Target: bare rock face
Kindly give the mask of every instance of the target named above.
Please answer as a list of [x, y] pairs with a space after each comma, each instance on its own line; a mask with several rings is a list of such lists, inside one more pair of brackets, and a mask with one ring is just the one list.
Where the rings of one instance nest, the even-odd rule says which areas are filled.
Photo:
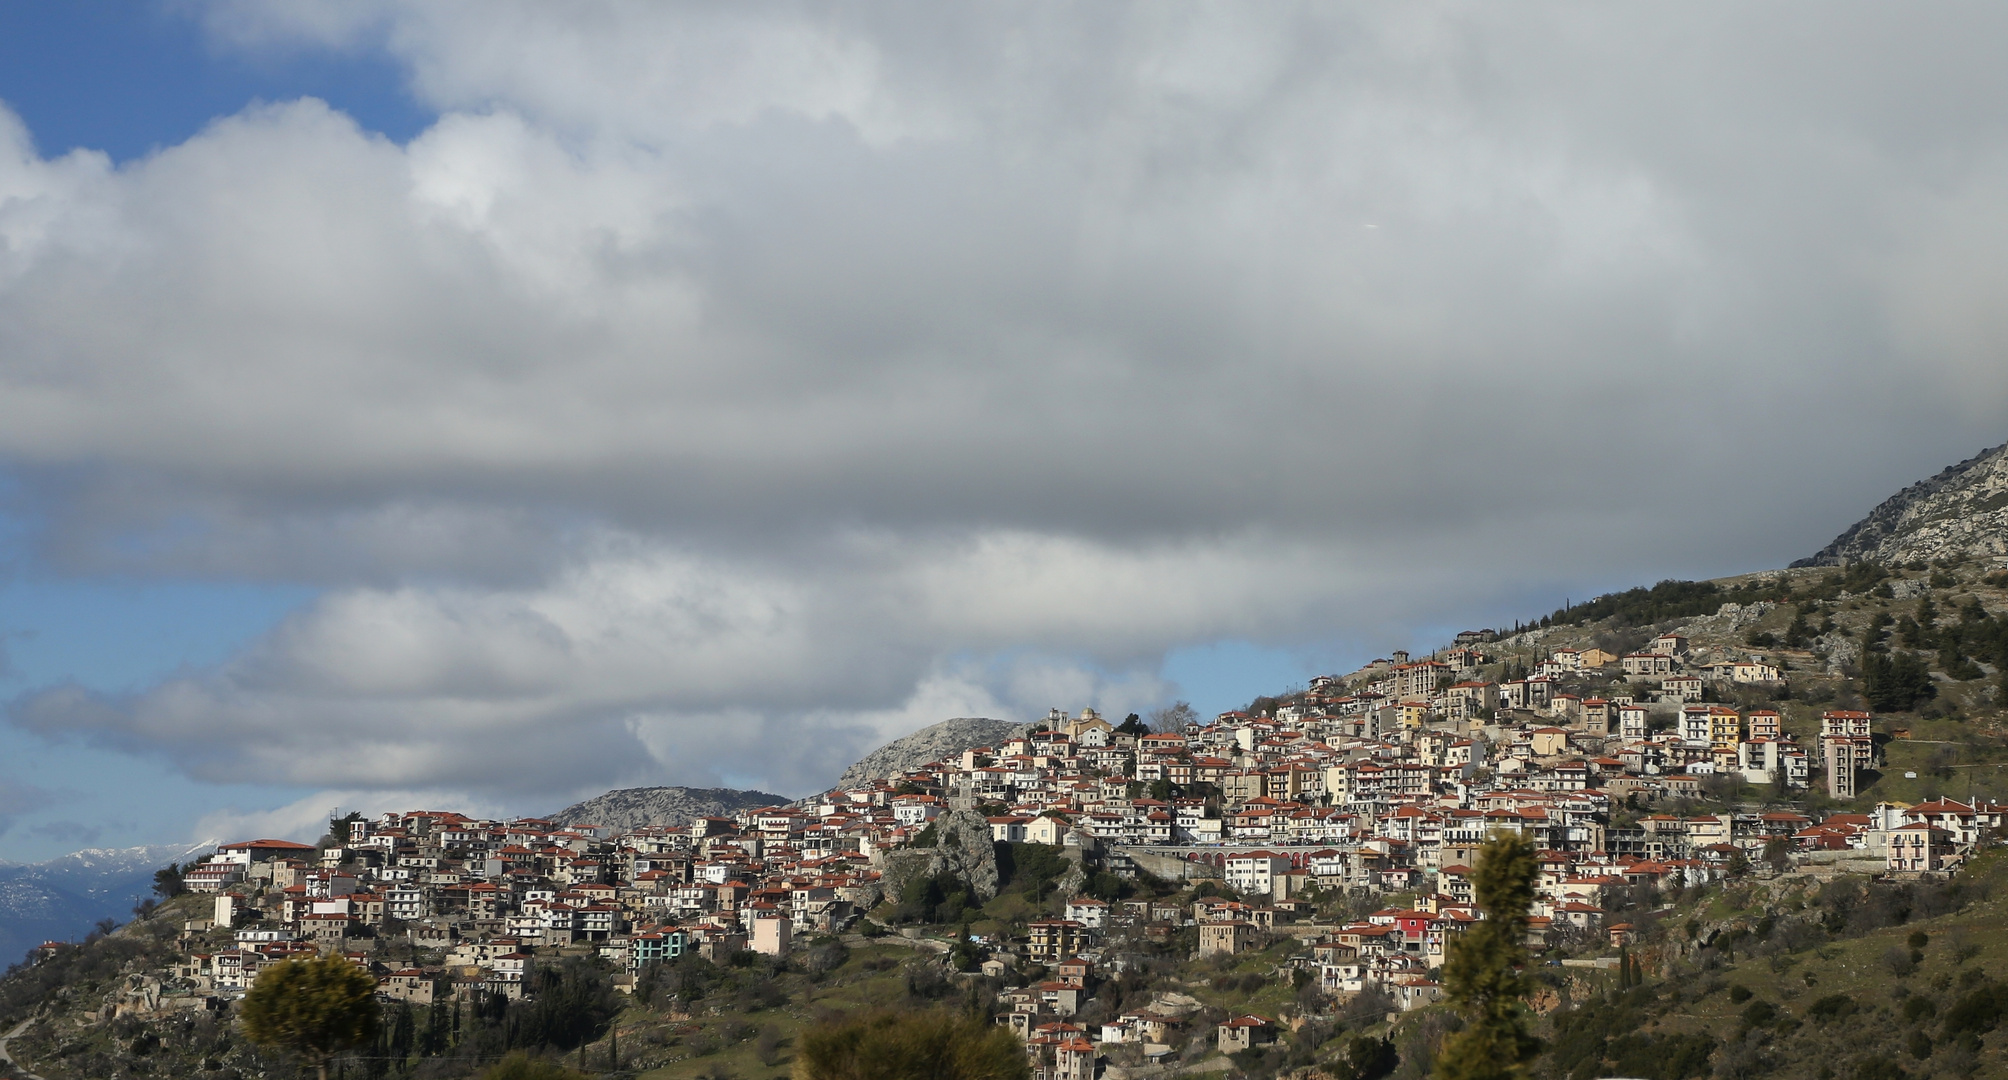
[[1835, 566], [1864, 561], [1891, 565], [1953, 557], [2008, 557], [2008, 444], [2003, 444], [1903, 489], [1812, 557], [1794, 562], [1793, 566]]
[[999, 886], [999, 873], [991, 831], [987, 820], [975, 811], [951, 811], [936, 818], [933, 825], [936, 842], [934, 847], [924, 848], [909, 847], [885, 853], [878, 860], [884, 892], [890, 898], [897, 898], [910, 880], [950, 872], [968, 887], [971, 897], [979, 904], [995, 897]]
[[764, 792], [729, 789], [697, 789], [681, 787], [654, 787], [614, 790], [559, 811], [550, 818], [555, 824], [597, 824], [620, 830], [628, 830], [649, 826], [681, 826], [699, 817], [732, 815], [741, 810], [787, 805], [787, 797]]
[[987, 746], [994, 747], [1009, 738], [1030, 731], [1034, 725], [987, 718], [953, 718], [933, 725], [874, 750], [847, 769], [833, 786], [839, 789], [858, 787], [883, 778], [898, 775], [929, 763], [958, 756], [967, 750]]

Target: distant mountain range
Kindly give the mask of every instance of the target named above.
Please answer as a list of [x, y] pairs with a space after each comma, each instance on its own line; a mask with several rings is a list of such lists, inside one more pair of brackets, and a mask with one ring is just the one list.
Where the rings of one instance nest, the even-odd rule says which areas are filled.
[[2008, 557], [2008, 443], [1983, 452], [1899, 491], [1813, 556], [1793, 562], [1792, 566], [1830, 566], [1866, 561], [1892, 565], [1954, 557]]
[[88, 849], [36, 864], [0, 864], [0, 964], [16, 963], [43, 941], [80, 939], [101, 919], [129, 920], [132, 906], [151, 892], [154, 872], [168, 864], [185, 862], [213, 851], [216, 841], [193, 845], [156, 845], [119, 849]]

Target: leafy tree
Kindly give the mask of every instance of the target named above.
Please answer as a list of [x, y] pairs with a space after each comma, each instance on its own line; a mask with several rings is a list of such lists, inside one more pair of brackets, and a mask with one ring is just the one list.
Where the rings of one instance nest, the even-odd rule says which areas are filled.
[[153, 877], [152, 891], [162, 900], [172, 899], [186, 892], [181, 867], [171, 864], [156, 871]]
[[1126, 897], [1133, 891], [1132, 886], [1120, 876], [1107, 871], [1099, 871], [1085, 882], [1083, 890], [1087, 895], [1108, 902], [1113, 903]]
[[1523, 972], [1528, 914], [1534, 898], [1535, 860], [1533, 845], [1521, 835], [1498, 832], [1483, 846], [1472, 875], [1475, 897], [1485, 917], [1452, 941], [1442, 970], [1448, 998], [1466, 1017], [1467, 1027], [1446, 1040], [1434, 1070], [1439, 1080], [1524, 1080], [1540, 1043], [1530, 1034], [1522, 999], [1530, 985]]
[[1071, 868], [1060, 846], [1018, 842], [1005, 842], [996, 844], [1000, 889], [1027, 893], [1036, 901], [1044, 898], [1055, 882]]
[[796, 1080], [1025, 1080], [1030, 1075], [1022, 1047], [1008, 1029], [992, 1025], [981, 1018], [941, 1009], [916, 1012], [880, 1012], [845, 1018], [807, 1030], [798, 1039]]
[[321, 1080], [327, 1079], [329, 1061], [340, 1053], [375, 1039], [379, 1018], [375, 978], [342, 957], [330, 954], [310, 960], [287, 960], [262, 972], [244, 999], [242, 1017], [246, 1035], [255, 1043], [285, 1049], [314, 1061]]
[[1762, 860], [1775, 871], [1781, 872], [1789, 868], [1791, 860], [1792, 838], [1786, 835], [1777, 835], [1767, 839], [1762, 851]]
[[1378, 1080], [1391, 1074], [1399, 1063], [1399, 1054], [1391, 1039], [1377, 1038], [1356, 1031], [1343, 1040], [1339, 1054], [1327, 1064], [1326, 1070], [1342, 1080]]
[[1124, 721], [1114, 729], [1116, 733], [1126, 734], [1140, 737], [1151, 733], [1150, 729], [1136, 713], [1130, 713], [1125, 717]]

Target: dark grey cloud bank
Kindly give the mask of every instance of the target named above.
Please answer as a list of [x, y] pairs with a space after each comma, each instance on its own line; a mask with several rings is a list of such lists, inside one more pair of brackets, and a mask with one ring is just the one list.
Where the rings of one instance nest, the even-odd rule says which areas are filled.
[[567, 791], [640, 778], [811, 786], [872, 740], [948, 715], [1155, 701], [1163, 650], [1224, 637], [1382, 645], [1529, 592], [1779, 565], [1816, 548], [1890, 489], [2001, 438], [2008, 173], [1998, 7], [1744, 6], [923, 5], [702, 7], [290, 4], [207, 8], [225, 47], [388, 49], [441, 121], [405, 147], [370, 136], [311, 100], [252, 109], [134, 165], [38, 157], [17, 125], [0, 139], [0, 453], [64, 568], [317, 581], [329, 596], [229, 662], [117, 700], [60, 688], [15, 704], [14, 723], [168, 755], [199, 777], [260, 773], [345, 790]]

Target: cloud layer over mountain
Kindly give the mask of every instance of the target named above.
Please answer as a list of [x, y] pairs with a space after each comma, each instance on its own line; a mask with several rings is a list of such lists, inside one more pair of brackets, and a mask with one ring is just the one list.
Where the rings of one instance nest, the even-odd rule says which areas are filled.
[[451, 790], [512, 799], [639, 782], [740, 783], [800, 793], [878, 742], [950, 715], [1030, 716], [1053, 704], [1142, 708], [1174, 691], [1157, 674], [1165, 650], [1227, 638], [1376, 648], [1538, 590], [1770, 566], [1817, 546], [1890, 489], [2000, 439], [2008, 178], [2000, 8], [1781, 7], [1054, 5], [408, 5], [300, 2], [203, 8], [221, 48], [385, 50], [439, 122], [398, 146], [311, 99], [255, 106], [138, 162], [42, 154], [12, 115], [0, 116], [0, 458], [42, 557], [72, 573], [314, 582], [325, 596], [230, 661], [121, 696], [49, 686], [11, 705], [14, 724], [167, 757], [198, 777], [256, 776], [340, 790]]

